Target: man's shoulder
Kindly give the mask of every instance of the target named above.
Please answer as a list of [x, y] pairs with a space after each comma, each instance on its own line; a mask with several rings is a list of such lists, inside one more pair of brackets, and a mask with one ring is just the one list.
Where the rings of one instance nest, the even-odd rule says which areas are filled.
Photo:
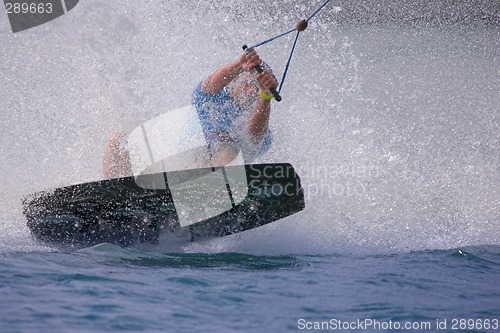
[[199, 103], [210, 102], [222, 103], [228, 100], [229, 96], [229, 95], [226, 89], [224, 88], [220, 91], [216, 93], [208, 93], [203, 91], [202, 87], [202, 83], [200, 82], [194, 89], [192, 94], [193, 100], [195, 104]]

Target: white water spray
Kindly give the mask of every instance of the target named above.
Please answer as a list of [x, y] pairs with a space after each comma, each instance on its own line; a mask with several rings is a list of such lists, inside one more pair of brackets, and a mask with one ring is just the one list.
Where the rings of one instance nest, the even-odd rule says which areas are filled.
[[[345, 18], [354, 15], [348, 3], [341, 12], [336, 9], [319, 14], [301, 36], [282, 92], [283, 102], [273, 104], [272, 125], [276, 139], [272, 149], [260, 162], [292, 162], [302, 177], [307, 199], [306, 211], [277, 223], [233, 237], [187, 246], [186, 251], [236, 251], [274, 254], [283, 253], [327, 254], [342, 251], [400, 251], [484, 244], [500, 244], [498, 149], [500, 145], [498, 114], [498, 35], [495, 26], [444, 23], [441, 27], [432, 24], [396, 25], [392, 19], [347, 24]], [[227, 1], [188, 3], [180, 1], [137, 3], [132, 1], [120, 3], [85, 1], [62, 18], [14, 35], [2, 20], [0, 28], [0, 45], [3, 97], [0, 103], [0, 141], [2, 184], [0, 215], [0, 251], [35, 249], [21, 213], [21, 196], [38, 190], [100, 179], [102, 154], [107, 137], [113, 130], [132, 127], [155, 116], [189, 103], [191, 89], [216, 66], [238, 57], [242, 44], [257, 42], [286, 29], [310, 10], [310, 2], [272, 4]], [[288, 56], [291, 39], [284, 39], [258, 49], [259, 54], [280, 74]], [[370, 18], [370, 7], [362, 14]]]

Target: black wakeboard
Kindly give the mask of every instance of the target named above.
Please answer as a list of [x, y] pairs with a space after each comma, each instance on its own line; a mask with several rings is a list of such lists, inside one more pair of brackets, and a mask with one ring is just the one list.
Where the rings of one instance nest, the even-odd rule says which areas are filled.
[[[161, 234], [179, 231], [188, 232], [190, 240], [194, 241], [225, 236], [256, 228], [299, 212], [305, 208], [304, 195], [300, 180], [292, 165], [285, 163], [278, 163], [186, 170], [147, 175], [146, 182], [150, 179], [163, 181], [163, 188], [145, 188], [136, 177], [129, 177], [98, 181], [58, 188], [49, 192], [39, 192], [23, 198], [23, 212], [27, 219], [27, 225], [36, 238], [45, 242], [81, 246], [88, 246], [106, 242], [126, 246], [139, 243], [157, 243]], [[203, 190], [205, 194], [210, 193], [210, 183], [225, 183], [230, 200], [230, 208], [217, 215], [184, 226], [178, 221], [189, 221], [189, 212], [208, 210], [214, 203], [196, 202], [196, 192], [201, 189], [188, 184], [192, 181], [208, 175], [210, 179]], [[235, 187], [231, 177], [237, 169], [243, 167], [246, 175], [246, 184], [245, 195], [236, 200]], [[174, 194], [172, 183], [183, 185], [184, 196], [192, 199], [190, 208], [181, 212], [174, 202]]]

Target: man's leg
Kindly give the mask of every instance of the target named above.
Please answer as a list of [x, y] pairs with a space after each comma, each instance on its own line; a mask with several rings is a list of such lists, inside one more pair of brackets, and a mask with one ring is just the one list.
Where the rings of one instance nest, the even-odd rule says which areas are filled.
[[218, 135], [213, 137], [210, 143], [210, 148], [209, 146], [211, 156], [210, 161], [210, 167], [218, 167], [227, 165], [230, 163], [238, 156], [239, 150], [237, 146], [233, 140], [232, 140], [227, 132], [220, 132]]
[[236, 147], [232, 146], [227, 146], [219, 149], [212, 157], [210, 161], [211, 166], [214, 167], [219, 167], [227, 165], [231, 163], [238, 155], [238, 150]]
[[129, 152], [120, 150], [120, 140], [123, 134], [118, 132], [114, 132], [108, 140], [104, 154], [102, 167], [103, 171], [103, 175], [105, 179], [117, 178], [131, 176], [131, 167], [129, 157]]

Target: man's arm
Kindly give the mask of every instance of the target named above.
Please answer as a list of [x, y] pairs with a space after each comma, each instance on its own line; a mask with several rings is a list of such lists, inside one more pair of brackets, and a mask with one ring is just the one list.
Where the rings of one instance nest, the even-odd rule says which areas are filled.
[[202, 82], [201, 87], [202, 92], [209, 94], [217, 94], [243, 71], [248, 71], [252, 69], [261, 62], [259, 57], [255, 51], [256, 50], [251, 50], [242, 54], [239, 59], [231, 63], [224, 65], [219, 68], [209, 76], [206, 80]]
[[260, 97], [258, 101], [254, 106], [248, 125], [248, 132], [253, 143], [257, 144], [262, 140], [266, 133], [268, 129], [270, 114], [270, 100], [266, 100]]
[[[260, 97], [253, 109], [248, 125], [248, 132], [253, 142], [257, 144], [263, 139], [268, 129], [271, 106], [270, 100]], [[265, 94], [269, 95], [271, 88], [277, 89], [278, 83], [275, 77], [271, 71], [265, 71], [256, 75], [259, 87]]]
[[243, 71], [242, 67], [239, 60], [232, 63], [224, 65], [219, 68], [209, 76], [206, 80], [202, 82], [201, 89], [203, 93], [210, 94], [217, 94], [226, 86], [236, 77]]

